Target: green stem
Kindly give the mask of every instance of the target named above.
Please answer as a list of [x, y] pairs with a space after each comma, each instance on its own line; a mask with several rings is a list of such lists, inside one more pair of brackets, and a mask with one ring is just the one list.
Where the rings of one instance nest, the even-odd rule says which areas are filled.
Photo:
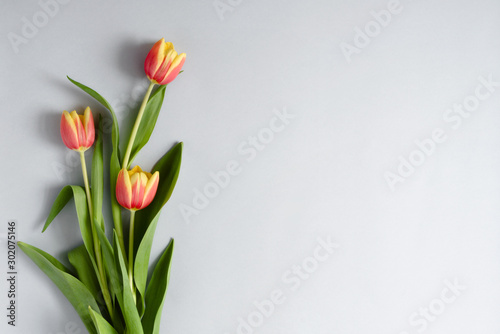
[[107, 308], [111, 318], [114, 318], [113, 310], [109, 291], [105, 274], [103, 267], [102, 260], [102, 256], [99, 242], [94, 222], [93, 214], [92, 201], [88, 179], [86, 163], [84, 153], [83, 151], [80, 151], [80, 155], [81, 161], [82, 171], [85, 187], [90, 218], [92, 232], [95, 256], [97, 264], [103, 295]]
[[118, 238], [119, 246], [121, 250], [122, 255], [124, 259], [125, 264], [127, 267], [127, 255], [126, 255], [124, 239], [123, 233], [123, 229], [121, 225], [122, 224], [116, 224], [116, 221], [115, 223], [115, 230]]
[[155, 84], [151, 81], [150, 84], [145, 95], [139, 110], [134, 126], [131, 133], [125, 154], [122, 167], [128, 169], [130, 156], [133, 144], [142, 118], [150, 95]]
[[135, 215], [135, 211], [130, 210], [130, 219], [129, 240], [129, 250], [128, 263], [128, 273], [130, 286], [134, 299], [135, 302], [136, 300], [136, 292], [133, 277], [133, 270], [134, 264], [133, 260], [134, 246], [134, 233]]

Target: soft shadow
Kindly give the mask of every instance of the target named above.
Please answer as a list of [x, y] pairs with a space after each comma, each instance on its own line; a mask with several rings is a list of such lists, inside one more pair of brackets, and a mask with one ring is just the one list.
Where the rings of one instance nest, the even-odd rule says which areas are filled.
[[120, 47], [117, 48], [117, 54], [113, 57], [117, 60], [119, 68], [122, 72], [127, 74], [132, 77], [136, 78], [140, 78], [144, 77], [144, 62], [149, 51], [156, 41], [143, 42], [143, 40], [139, 41], [135, 39], [129, 39], [123, 41]]
[[49, 109], [44, 109], [46, 110], [41, 110], [34, 114], [37, 118], [37, 125], [38, 123], [37, 132], [37, 137], [44, 141], [52, 146], [60, 146], [62, 142], [60, 132], [60, 125], [61, 111]]
[[158, 263], [165, 251], [171, 244], [173, 242], [173, 238], [171, 238], [168, 243], [155, 258], [150, 261], [150, 264], [148, 268], [148, 281], [150, 280], [153, 273]]

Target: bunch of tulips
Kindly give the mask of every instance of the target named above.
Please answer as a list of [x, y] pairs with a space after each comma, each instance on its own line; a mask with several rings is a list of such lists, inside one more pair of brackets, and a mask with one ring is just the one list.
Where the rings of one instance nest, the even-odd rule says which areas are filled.
[[[75, 206], [83, 244], [67, 253], [71, 268], [64, 265], [51, 255], [27, 243], [19, 242], [19, 246], [58, 287], [77, 311], [89, 333], [110, 334], [146, 334], [159, 333], [161, 315], [169, 278], [174, 243], [171, 239], [149, 276], [149, 263], [152, 244], [161, 209], [169, 199], [176, 183], [180, 168], [183, 143], [176, 144], [161, 157], [150, 172], [143, 171], [139, 166], [131, 167], [134, 158], [150, 139], [163, 102], [166, 85], [173, 81], [181, 71], [186, 55], [177, 53], [172, 44], [160, 39], [152, 48], [146, 58], [144, 68], [150, 82], [127, 142], [126, 151], [122, 156], [119, 148], [120, 136], [117, 119], [112, 107], [103, 97], [94, 90], [68, 77], [71, 82], [102, 104], [109, 112], [112, 119], [111, 141], [112, 150], [107, 159], [103, 147], [104, 135], [99, 118], [94, 119], [91, 109], [87, 107], [83, 114], [63, 111], [60, 127], [62, 140], [68, 148], [80, 154], [84, 186], [70, 185], [64, 187], [56, 198], [43, 229], [45, 231], [62, 209], [73, 199]], [[103, 212], [105, 160], [108, 164], [110, 184], [110, 209], [114, 227], [112, 233], [106, 233], [106, 224]], [[88, 177], [85, 154], [93, 146], [93, 151], [90, 178]], [[124, 222], [128, 210], [128, 243], [124, 239]]]

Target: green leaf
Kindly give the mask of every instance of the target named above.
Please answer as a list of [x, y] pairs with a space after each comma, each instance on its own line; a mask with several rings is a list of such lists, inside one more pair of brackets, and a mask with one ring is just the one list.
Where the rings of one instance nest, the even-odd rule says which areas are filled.
[[148, 270], [151, 250], [154, 236], [160, 214], [161, 208], [166, 204], [172, 193], [176, 183], [181, 165], [182, 151], [182, 142], [176, 145], [163, 156], [155, 165], [152, 172], [159, 171], [160, 175], [160, 180], [156, 196], [152, 203], [144, 209], [136, 212], [136, 217], [135, 240], [140, 240], [136, 245], [136, 251], [134, 267], [134, 271], [135, 283], [142, 301], [145, 295], [145, 290], [147, 282]]
[[103, 168], [103, 144], [102, 133], [99, 127], [99, 118], [97, 118], [95, 124], [95, 130], [96, 136], [93, 156], [92, 160], [91, 179], [91, 192], [94, 221], [100, 225], [104, 230], [104, 225], [102, 212], [103, 200], [103, 179], [104, 175]]
[[118, 334], [118, 333], [101, 315], [97, 313], [90, 307], [89, 308], [89, 312], [91, 316], [93, 322], [97, 330], [98, 334]]
[[42, 233], [46, 230], [54, 219], [66, 205], [73, 196], [72, 190], [68, 185], [61, 190], [53, 204], [51, 210], [43, 228]]
[[101, 252], [103, 257], [104, 265], [111, 283], [110, 286], [114, 292], [121, 290], [121, 279], [116, 269], [114, 250], [109, 241], [105, 235], [102, 229], [96, 226], [96, 230], [101, 247]]
[[148, 101], [135, 138], [134, 141], [131, 152], [128, 169], [136, 156], [149, 140], [154, 129], [159, 114], [161, 109], [164, 98], [166, 85], [162, 85], [151, 95]]
[[88, 94], [98, 101], [100, 103], [109, 110], [111, 111], [113, 110], [110, 104], [101, 95], [91, 88], [85, 85], [74, 80], [68, 76], [66, 77], [74, 84]]
[[181, 165], [183, 144], [181, 141], [171, 149], [157, 162], [153, 168], [152, 173], [159, 171], [160, 177], [157, 192], [154, 199], [150, 205], [143, 210], [139, 210], [136, 214], [136, 225], [134, 239], [141, 242], [144, 236], [154, 218], [158, 215], [160, 211], [169, 199], [177, 181]]
[[[105, 269], [109, 278], [109, 286], [113, 301], [113, 306], [115, 306], [115, 301], [113, 297], [117, 299], [119, 304], [122, 305], [123, 304], [122, 289], [123, 289], [122, 284], [121, 277], [117, 271], [117, 267], [115, 261], [114, 251], [112, 246], [102, 230], [99, 226], [96, 226], [96, 231], [100, 242], [102, 255], [103, 256], [104, 266]], [[114, 317], [113, 322], [115, 329], [122, 333], [124, 325], [121, 320], [117, 313], [119, 308], [115, 307], [115, 313]]]
[[150, 256], [153, 240], [156, 228], [159, 218], [159, 214], [152, 221], [139, 245], [135, 259], [134, 270], [134, 277], [136, 286], [142, 301], [145, 295], [146, 286], [147, 282], [148, 271]]
[[77, 274], [78, 279], [87, 287], [97, 301], [102, 300], [101, 304], [104, 304], [104, 301], [101, 296], [99, 282], [96, 276], [93, 263], [84, 245], [80, 245], [68, 253], [68, 258], [70, 262], [75, 269]]
[[79, 186], [70, 186], [73, 191], [73, 195], [79, 223], [82, 237], [84, 244], [87, 249], [88, 253], [91, 254], [91, 258], [94, 259], [94, 255], [93, 240], [92, 231], [86, 195], [84, 188]]
[[70, 199], [74, 197], [75, 206], [79, 223], [81, 234], [86, 248], [89, 254], [92, 254], [92, 260], [94, 255], [92, 232], [85, 191], [83, 187], [79, 186], [68, 185], [63, 188], [54, 203], [43, 230], [45, 230]]
[[[37, 249], [38, 253], [42, 256], [53, 265], [53, 266], [62, 271], [69, 274], [72, 274], [71, 271], [50, 254], [40, 249]], [[23, 246], [35, 247], [26, 244], [22, 242], [18, 242], [18, 244], [21, 248], [21, 244]]]
[[31, 258], [34, 263], [52, 280], [73, 306], [81, 318], [89, 333], [97, 334], [87, 307], [91, 307], [96, 313], [100, 314], [98, 305], [91, 293], [84, 284], [73, 276], [63, 270], [60, 269], [61, 263], [59, 267], [46, 258], [46, 253], [35, 247], [22, 242], [17, 242], [22, 251]]
[[[88, 208], [86, 193], [83, 187], [68, 185], [62, 189], [58, 197], [54, 206], [58, 206], [55, 211], [53, 207], [53, 209], [45, 225], [48, 226], [55, 216], [61, 211], [60, 207], [61, 207], [60, 203], [67, 203], [71, 197], [73, 197], [78, 220], [81, 233], [85, 248], [89, 257], [90, 263], [96, 273], [98, 270], [95, 261], [93, 242], [92, 230]], [[100, 278], [96, 277], [101, 286]], [[53, 210], [56, 214], [51, 215]]]
[[136, 293], [136, 297], [138, 298], [136, 303], [139, 314], [141, 318], [144, 314], [145, 310], [145, 303], [144, 296], [139, 293]]
[[66, 77], [74, 84], [95, 99], [110, 111], [113, 120], [112, 135], [112, 140], [113, 150], [118, 152], [119, 138], [119, 132], [117, 119], [114, 111], [111, 105], [101, 95], [91, 88], [70, 78], [69, 76]]
[[122, 297], [117, 299], [122, 302], [120, 304], [126, 325], [127, 331], [129, 333], [140, 334], [144, 334], [143, 329], [141, 324], [141, 320], [137, 310], [132, 292], [130, 287], [129, 282], [127, 271], [123, 257], [122, 252], [117, 249], [118, 241], [117, 236], [115, 232], [114, 237], [115, 242], [114, 243], [115, 247], [114, 251], [115, 257], [115, 261], [117, 264], [117, 269], [121, 276], [121, 291]]
[[[68, 77], [69, 80], [78, 87], [95, 99], [110, 111], [112, 119], [112, 149], [113, 149], [110, 160], [110, 188], [111, 206], [115, 229], [120, 237], [120, 240], [123, 240], [121, 208], [116, 199], [115, 191], [116, 187], [116, 180], [121, 167], [119, 147], [119, 129], [117, 117], [111, 105], [101, 95], [91, 88]], [[120, 243], [120, 247], [124, 253], [124, 247], [123, 243]]]
[[116, 198], [116, 184], [118, 176], [120, 169], [121, 169], [117, 151], [113, 150], [111, 157], [110, 166], [110, 195], [111, 209], [114, 222], [115, 230], [119, 237], [120, 243], [119, 245], [123, 255], [125, 258], [125, 248], [123, 242], [123, 236], [122, 209]]
[[174, 246], [174, 240], [172, 239], [157, 264], [155, 268], [146, 292], [145, 302], [146, 304], [146, 309], [142, 321], [145, 334], [159, 334], [161, 315], [170, 276], [170, 269]]

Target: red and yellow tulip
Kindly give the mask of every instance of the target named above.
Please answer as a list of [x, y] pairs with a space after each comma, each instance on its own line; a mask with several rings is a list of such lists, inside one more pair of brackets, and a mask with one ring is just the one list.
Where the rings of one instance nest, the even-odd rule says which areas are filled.
[[153, 174], [143, 171], [139, 166], [135, 166], [133, 169], [128, 171], [124, 168], [119, 172], [116, 185], [116, 197], [119, 204], [125, 208], [134, 211], [142, 209], [148, 206], [154, 198], [158, 187], [159, 179], [159, 172], [157, 171]]
[[73, 150], [83, 152], [93, 145], [95, 138], [95, 133], [94, 122], [91, 110], [88, 106], [85, 110], [83, 115], [80, 115], [75, 111], [70, 112], [64, 111], [62, 115], [60, 127], [62, 140], [67, 147]]
[[177, 54], [172, 43], [170, 42], [165, 42], [164, 38], [155, 43], [146, 58], [144, 67], [147, 77], [154, 83], [162, 85], [165, 85], [174, 80], [181, 70], [186, 57], [186, 53]]

